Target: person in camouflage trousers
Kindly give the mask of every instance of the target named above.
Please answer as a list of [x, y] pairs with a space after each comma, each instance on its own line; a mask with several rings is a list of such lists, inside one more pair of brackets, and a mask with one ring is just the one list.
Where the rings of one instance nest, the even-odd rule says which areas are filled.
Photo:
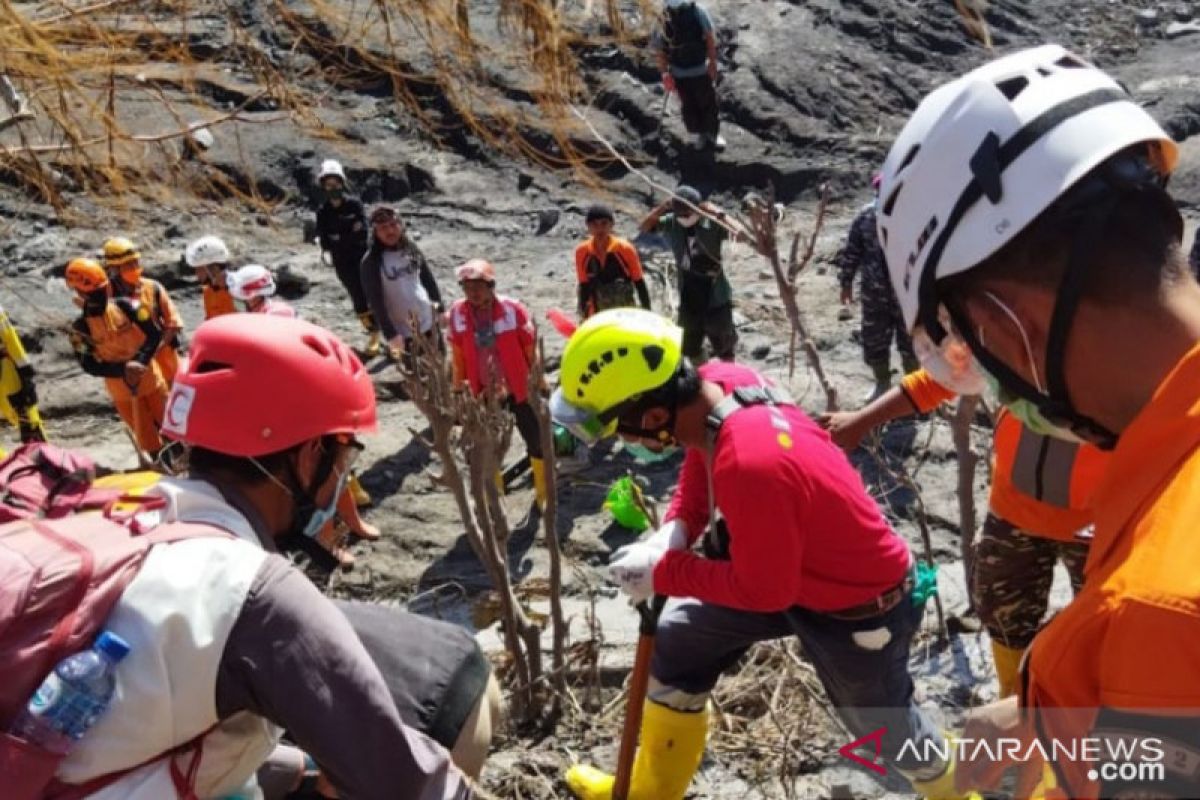
[[1025, 651], [1042, 625], [1042, 618], [1048, 606], [1056, 559], [1061, 559], [1068, 573], [1073, 594], [1078, 593], [1083, 584], [1084, 568], [1088, 553], [1088, 543], [1060, 541], [1022, 530], [989, 511], [976, 544], [973, 596], [977, 612], [993, 640], [1014, 651]]
[[842, 306], [853, 302], [853, 287], [856, 274], [861, 272], [861, 338], [864, 360], [872, 371], [876, 383], [864, 402], [870, 402], [887, 391], [891, 384], [890, 348], [894, 336], [906, 374], [919, 367], [892, 288], [876, 228], [875, 200], [861, 210], [852, 223], [845, 243], [836, 258]]

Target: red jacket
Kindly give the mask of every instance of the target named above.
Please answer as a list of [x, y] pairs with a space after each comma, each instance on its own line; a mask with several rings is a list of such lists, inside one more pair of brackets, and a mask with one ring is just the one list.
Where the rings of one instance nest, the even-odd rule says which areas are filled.
[[[495, 347], [508, 392], [516, 403], [526, 402], [528, 394], [528, 381], [535, 340], [535, 327], [527, 310], [519, 301], [496, 294], [492, 307], [495, 338]], [[458, 299], [447, 313], [448, 317], [455, 381], [468, 383], [473, 393], [478, 394], [483, 391], [483, 378], [480, 374], [478, 353], [476, 345], [474, 312], [465, 299]]]
[[[709, 560], [681, 550], [667, 553], [654, 572], [655, 589], [670, 596], [690, 597], [731, 608], [769, 612], [799, 606], [818, 611], [836, 611], [861, 605], [901, 582], [912, 561], [907, 544], [890, 527], [844, 453], [798, 407], [751, 406], [729, 416], [717, 436], [711, 456], [715, 504], [726, 520], [730, 542], [730, 561]], [[704, 453], [688, 449], [677, 488], [664, 519], [682, 519], [692, 540], [701, 536], [709, 517], [708, 490]], [[702, 379], [720, 385], [727, 394], [739, 386], [762, 385], [766, 379], [747, 367], [723, 362], [711, 362], [699, 368]]]

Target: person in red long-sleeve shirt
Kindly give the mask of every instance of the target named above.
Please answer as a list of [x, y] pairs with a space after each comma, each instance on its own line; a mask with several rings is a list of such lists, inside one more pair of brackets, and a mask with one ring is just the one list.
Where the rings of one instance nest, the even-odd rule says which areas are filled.
[[[954, 799], [951, 763], [920, 760], [925, 753], [946, 752], [939, 731], [916, 706], [907, 666], [910, 644], [924, 611], [913, 598], [913, 561], [906, 543], [892, 530], [843, 452], [780, 390], [747, 366], [716, 362], [696, 368], [681, 354], [681, 329], [662, 317], [642, 310], [623, 308], [594, 314], [569, 340], [561, 362], [561, 384], [550, 404], [557, 421], [588, 442], [619, 433], [634, 456], [684, 446], [686, 454], [679, 484], [659, 531], [618, 551], [610, 563], [609, 576], [637, 603], [657, 594], [674, 598], [660, 617], [638, 753], [629, 797], [681, 800], [700, 761], [706, 740], [708, 698], [719, 677], [756, 642], [797, 635], [843, 721], [856, 737], [881, 733], [880, 756], [907, 776], [926, 798]], [[584, 800], [609, 800], [612, 777], [578, 764], [567, 773], [568, 785]], [[704, 557], [690, 549], [702, 540]]]

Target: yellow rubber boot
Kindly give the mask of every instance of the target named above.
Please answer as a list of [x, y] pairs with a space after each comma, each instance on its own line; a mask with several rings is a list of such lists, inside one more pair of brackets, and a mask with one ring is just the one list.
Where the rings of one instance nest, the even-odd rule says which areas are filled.
[[506, 486], [504, 478], [503, 471], [499, 469], [497, 469], [494, 474], [494, 478], [493, 478], [496, 489], [498, 493], [502, 497], [506, 495]]
[[911, 780], [913, 790], [925, 800], [982, 800], [981, 795], [972, 791], [960, 792], [955, 789], [955, 765], [953, 760], [940, 776], [926, 781]]
[[536, 503], [539, 509], [544, 509], [548, 495], [547, 494], [547, 485], [545, 467], [545, 463], [543, 459], [530, 457], [530, 463]]
[[352, 472], [348, 482], [348, 487], [357, 506], [362, 508], [371, 506], [373, 501], [369, 494], [361, 484], [356, 474]]
[[[697, 713], [679, 712], [648, 700], [644, 706], [640, 741], [633, 769], [628, 800], [682, 800], [692, 779], [700, 764], [706, 741], [709, 715], [707, 709]], [[611, 800], [615, 777], [588, 765], [573, 765], [565, 776], [569, 787], [580, 800]]]
[[357, 315], [364, 329], [368, 334], [368, 342], [365, 351], [367, 357], [372, 358], [378, 355], [381, 350], [380, 334], [371, 311]]
[[1001, 700], [1016, 693], [1019, 681], [1019, 669], [1025, 650], [1007, 647], [993, 640], [991, 645], [999, 686], [999, 696]]

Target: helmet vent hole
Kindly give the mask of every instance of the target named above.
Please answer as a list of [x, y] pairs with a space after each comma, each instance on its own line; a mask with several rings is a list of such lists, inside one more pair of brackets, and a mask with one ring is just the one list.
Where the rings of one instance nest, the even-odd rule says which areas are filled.
[[1081, 68], [1085, 69], [1089, 66], [1079, 59], [1072, 55], [1066, 54], [1056, 61], [1055, 65], [1062, 68]]
[[1010, 101], [1014, 100], [1029, 84], [1029, 79], [1021, 75], [995, 83], [997, 88]]
[[322, 356], [327, 357], [331, 355], [330, 351], [326, 343], [315, 337], [310, 335], [303, 338], [304, 344]]
[[217, 372], [228, 371], [232, 369], [231, 365], [227, 363], [215, 361], [205, 361], [190, 370], [197, 374], [208, 374]]
[[919, 153], [921, 145], [919, 143], [913, 145], [896, 169], [894, 174], [899, 175], [903, 170], [909, 166]]
[[890, 192], [883, 205], [882, 210], [884, 216], [889, 216], [891, 215], [898, 198], [905, 184], [901, 183], [891, 192]]
[[642, 348], [642, 355], [651, 371], [656, 371], [663, 362], [665, 355], [665, 351], [661, 346], [655, 345], [649, 345]]

